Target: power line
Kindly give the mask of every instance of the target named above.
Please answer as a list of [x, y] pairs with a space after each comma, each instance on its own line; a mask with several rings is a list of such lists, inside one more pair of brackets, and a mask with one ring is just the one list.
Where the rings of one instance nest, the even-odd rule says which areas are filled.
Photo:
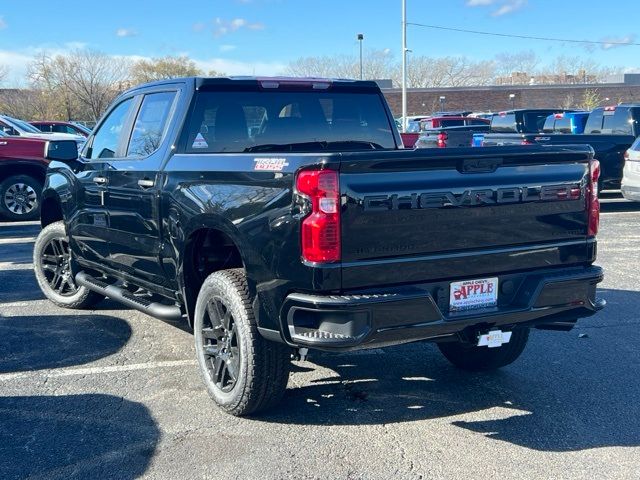
[[548, 37], [542, 37], [521, 35], [471, 30], [433, 25], [424, 24], [412, 22], [407, 22], [408, 25], [441, 30], [490, 36], [535, 40], [548, 41], [583, 44], [588, 44], [610, 46], [640, 46], [640, 43], [613, 41], [601, 41], [587, 40], [567, 39]]

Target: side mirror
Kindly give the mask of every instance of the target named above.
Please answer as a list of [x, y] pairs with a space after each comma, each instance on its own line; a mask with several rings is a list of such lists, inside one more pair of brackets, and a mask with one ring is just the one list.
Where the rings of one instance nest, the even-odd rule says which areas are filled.
[[64, 140], [60, 141], [48, 141], [46, 149], [45, 156], [47, 160], [64, 162], [76, 160], [78, 159], [78, 144], [73, 140]]

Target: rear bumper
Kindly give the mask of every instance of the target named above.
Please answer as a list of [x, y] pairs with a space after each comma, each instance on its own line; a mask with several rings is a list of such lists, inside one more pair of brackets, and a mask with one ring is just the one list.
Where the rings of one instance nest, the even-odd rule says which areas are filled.
[[590, 316], [605, 306], [603, 301], [596, 301], [596, 285], [604, 279], [601, 267], [591, 266], [503, 275], [499, 277], [499, 295], [497, 307], [458, 313], [449, 313], [449, 281], [400, 287], [380, 292], [361, 292], [357, 294], [324, 296], [296, 293], [290, 294], [284, 302], [281, 317], [286, 327], [286, 340], [290, 345], [327, 350], [354, 350], [423, 340], [440, 341], [471, 338], [475, 333], [495, 327], [534, 326], [551, 329], [569, 330], [578, 318]]

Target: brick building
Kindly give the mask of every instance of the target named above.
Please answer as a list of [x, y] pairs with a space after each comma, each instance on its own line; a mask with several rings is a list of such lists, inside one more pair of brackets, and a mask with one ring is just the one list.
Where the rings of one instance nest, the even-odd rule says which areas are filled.
[[[586, 94], [598, 98], [600, 105], [615, 104], [623, 102], [640, 102], [640, 85], [632, 81], [617, 83], [546, 85], [511, 85], [476, 87], [408, 89], [408, 115], [417, 115], [441, 110], [441, 97], [445, 97], [444, 102], [444, 110], [469, 110], [483, 112], [494, 112], [513, 108], [548, 108], [563, 107], [579, 108], [582, 104]], [[395, 88], [382, 90], [395, 116], [400, 116], [402, 111], [401, 98], [401, 89]], [[509, 95], [514, 95], [513, 100]]]

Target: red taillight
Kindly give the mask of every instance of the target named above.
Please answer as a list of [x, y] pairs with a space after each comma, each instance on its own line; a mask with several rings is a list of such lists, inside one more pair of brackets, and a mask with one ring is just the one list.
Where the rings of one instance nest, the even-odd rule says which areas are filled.
[[589, 185], [587, 200], [588, 218], [588, 236], [593, 236], [597, 235], [599, 227], [600, 205], [598, 195], [598, 182], [600, 175], [600, 164], [598, 160], [593, 160], [590, 162]]
[[301, 228], [302, 254], [303, 259], [309, 262], [320, 263], [336, 262], [340, 260], [341, 256], [340, 225], [340, 201], [338, 173], [331, 170], [304, 170], [298, 174], [296, 183], [297, 191], [308, 199], [311, 205], [311, 212], [302, 222]]
[[448, 136], [447, 133], [442, 132], [444, 133], [439, 133], [437, 137], [437, 147], [440, 148], [445, 148], [447, 145]]
[[521, 142], [521, 145], [534, 145], [534, 142], [527, 139], [523, 139]]

